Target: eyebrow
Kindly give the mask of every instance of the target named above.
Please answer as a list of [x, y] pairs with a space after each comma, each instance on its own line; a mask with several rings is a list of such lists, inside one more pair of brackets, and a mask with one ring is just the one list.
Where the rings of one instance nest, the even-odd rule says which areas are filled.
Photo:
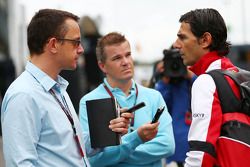
[[179, 37], [183, 36], [183, 34], [179, 33], [177, 33], [178, 38]]
[[187, 36], [185, 34], [179, 33], [177, 34], [178, 38], [185, 38]]
[[122, 55], [119, 54], [115, 55], [112, 57], [111, 56], [111, 60], [121, 57], [121, 56]]

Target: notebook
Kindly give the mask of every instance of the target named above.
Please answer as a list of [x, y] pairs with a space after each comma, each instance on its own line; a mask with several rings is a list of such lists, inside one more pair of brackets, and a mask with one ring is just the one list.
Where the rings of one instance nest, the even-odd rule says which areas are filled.
[[110, 128], [109, 130], [109, 125], [111, 120], [117, 118], [120, 114], [117, 112], [119, 111], [117, 105], [116, 100], [115, 100], [111, 98], [106, 98], [102, 99], [98, 99], [86, 101], [87, 111], [88, 120], [90, 137], [91, 147], [94, 148], [102, 148], [108, 146], [120, 145], [120, 134], [113, 132]]

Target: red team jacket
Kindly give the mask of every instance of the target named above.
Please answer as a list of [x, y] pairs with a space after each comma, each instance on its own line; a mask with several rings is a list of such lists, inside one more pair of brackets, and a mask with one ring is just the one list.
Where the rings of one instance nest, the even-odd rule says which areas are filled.
[[[229, 140], [225, 142], [225, 138], [220, 137], [221, 127], [223, 123], [227, 120], [233, 119], [236, 117], [243, 117], [243, 119], [248, 119], [239, 113], [229, 114], [222, 114], [222, 111], [215, 84], [211, 76], [205, 73], [212, 70], [217, 69], [225, 69], [238, 71], [228, 58], [219, 56], [216, 52], [210, 52], [205, 55], [194, 65], [189, 69], [192, 71], [198, 76], [199, 76], [194, 83], [192, 89], [192, 100], [191, 104], [192, 112], [192, 122], [189, 133], [188, 138], [189, 143], [190, 147], [190, 151], [187, 153], [187, 157], [185, 161], [185, 167], [213, 167], [217, 166], [224, 167], [245, 167], [250, 166], [248, 158], [250, 158], [249, 145], [240, 146]], [[240, 98], [240, 94], [238, 88], [228, 76], [227, 79], [233, 91], [238, 98]], [[244, 152], [247, 148], [248, 154], [242, 154], [242, 149]]]

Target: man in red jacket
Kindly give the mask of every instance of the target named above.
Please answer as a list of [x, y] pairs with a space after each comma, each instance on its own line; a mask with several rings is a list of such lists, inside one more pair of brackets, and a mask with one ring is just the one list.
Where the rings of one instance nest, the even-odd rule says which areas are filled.
[[[209, 167], [218, 166], [225, 167], [246, 166], [250, 163], [244, 163], [250, 156], [250, 155], [245, 155], [240, 152], [229, 152], [232, 150], [226, 150], [224, 146], [221, 143], [221, 127], [225, 120], [222, 111], [215, 83], [211, 76], [205, 73], [215, 69], [224, 69], [238, 71], [237, 69], [226, 56], [229, 51], [230, 44], [227, 41], [227, 29], [224, 21], [221, 15], [214, 9], [196, 9], [181, 16], [179, 22], [181, 23], [180, 28], [177, 34], [178, 38], [174, 44], [174, 47], [179, 49], [183, 59], [184, 64], [190, 66], [190, 70], [194, 72], [198, 77], [194, 83], [192, 89], [192, 99], [191, 103], [192, 113], [192, 121], [188, 137], [188, 141], [190, 146], [190, 150], [187, 154], [187, 157], [185, 161], [185, 167]], [[232, 80], [227, 77], [227, 79], [235, 95], [239, 98], [240, 94], [236, 86]], [[233, 150], [239, 150], [236, 146]]]

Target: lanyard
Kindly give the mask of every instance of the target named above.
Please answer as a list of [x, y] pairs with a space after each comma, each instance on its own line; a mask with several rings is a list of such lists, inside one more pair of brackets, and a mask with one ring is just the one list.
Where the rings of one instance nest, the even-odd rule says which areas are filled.
[[[105, 83], [103, 85], [108, 94], [110, 95], [113, 100], [115, 100], [115, 97], [114, 96]], [[134, 123], [135, 115], [134, 116], [131, 120], [130, 125], [131, 132], [134, 130], [133, 125], [134, 127]], [[135, 105], [136, 105], [138, 94], [138, 89], [137, 84], [135, 84], [136, 92], [136, 98], [134, 104]], [[119, 106], [120, 107], [121, 107], [118, 101], [117, 99], [117, 102]]]
[[55, 99], [58, 103], [63, 111], [67, 117], [69, 121], [71, 124], [73, 130], [74, 136], [74, 138], [75, 140], [80, 153], [80, 154], [83, 158], [84, 160], [84, 155], [83, 151], [81, 147], [79, 138], [76, 132], [76, 127], [75, 129], [74, 121], [68, 106], [64, 97], [63, 95], [62, 98], [63, 102], [65, 105], [65, 107], [62, 103], [57, 97], [55, 93], [51, 88], [49, 91], [51, 94]]

